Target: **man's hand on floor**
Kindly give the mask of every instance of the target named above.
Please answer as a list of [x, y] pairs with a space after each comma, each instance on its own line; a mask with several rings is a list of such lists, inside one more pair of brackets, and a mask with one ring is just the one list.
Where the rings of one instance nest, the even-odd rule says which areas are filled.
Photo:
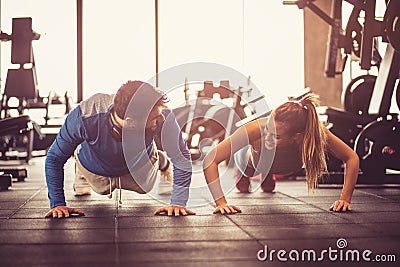
[[85, 216], [84, 212], [80, 211], [79, 209], [67, 207], [68, 206], [57, 206], [53, 208], [45, 215], [45, 218], [53, 217], [54, 218], [59, 218], [68, 217], [72, 214], [77, 214], [81, 216]]
[[184, 215], [182, 216], [191, 215], [195, 215], [195, 212], [192, 211], [182, 206], [178, 205], [168, 205], [170, 206], [165, 206], [158, 209], [154, 212], [155, 215], [162, 214], [160, 213], [165, 213], [169, 216], [177, 216]]

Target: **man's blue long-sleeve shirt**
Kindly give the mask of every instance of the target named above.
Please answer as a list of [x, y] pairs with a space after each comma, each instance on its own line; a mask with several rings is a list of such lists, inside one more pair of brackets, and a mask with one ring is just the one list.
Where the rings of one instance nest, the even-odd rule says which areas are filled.
[[[113, 95], [97, 94], [81, 103], [69, 113], [54, 142], [48, 151], [45, 165], [46, 179], [51, 208], [66, 205], [64, 191], [64, 164], [73, 154], [76, 148], [81, 145], [78, 153], [78, 157], [82, 165], [91, 172], [106, 177], [118, 177], [126, 174], [137, 166], [127, 166], [127, 162], [134, 165], [146, 161], [153, 153], [153, 134], [146, 132], [143, 140], [131, 140], [127, 142], [119, 142], [113, 139], [110, 132], [112, 125], [110, 114], [113, 105]], [[189, 195], [189, 188], [192, 174], [191, 167], [190, 153], [184, 140], [177, 122], [171, 111], [166, 109], [162, 111], [166, 120], [158, 124], [155, 134], [161, 137], [163, 148], [173, 164], [174, 178], [173, 192], [171, 198], [171, 204], [186, 206]], [[125, 155], [146, 155], [140, 159], [127, 159]], [[124, 149], [129, 149], [129, 153], [124, 153]]]

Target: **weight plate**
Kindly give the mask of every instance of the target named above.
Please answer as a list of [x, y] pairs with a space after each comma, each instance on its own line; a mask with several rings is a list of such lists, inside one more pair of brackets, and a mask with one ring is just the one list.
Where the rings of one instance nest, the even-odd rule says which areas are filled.
[[[191, 152], [192, 159], [193, 161], [202, 160], [211, 147], [220, 142], [225, 138], [226, 132], [228, 129], [227, 125], [221, 125], [229, 120], [228, 119], [230, 109], [226, 107], [215, 109], [216, 105], [208, 105], [204, 104], [199, 106], [192, 112], [190, 106], [185, 106], [174, 109], [174, 113], [188, 147]], [[194, 111], [193, 118], [189, 114]], [[233, 120], [233, 125], [237, 121]]]
[[387, 169], [400, 170], [400, 124], [396, 119], [388, 120], [382, 118], [368, 124], [358, 135], [355, 142], [355, 150], [360, 159], [360, 167], [364, 174], [368, 176], [380, 175], [384, 175]]
[[370, 102], [372, 95], [373, 90], [375, 83], [377, 77], [373, 75], [362, 75], [357, 77], [350, 82], [346, 88], [344, 94], [342, 103], [343, 101], [344, 110], [354, 114], [361, 115], [367, 115]]

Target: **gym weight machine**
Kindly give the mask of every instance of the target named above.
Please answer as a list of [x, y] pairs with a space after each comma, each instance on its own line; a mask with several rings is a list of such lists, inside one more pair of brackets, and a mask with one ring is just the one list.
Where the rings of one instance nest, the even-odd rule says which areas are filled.
[[[5, 189], [9, 186], [11, 186], [10, 177], [23, 181], [27, 176], [27, 172], [23, 165], [29, 162], [32, 157], [32, 151], [37, 150], [47, 150], [51, 143], [55, 139], [55, 134], [46, 135], [42, 133], [41, 126], [48, 127], [59, 128], [61, 125], [51, 125], [48, 123], [51, 118], [49, 111], [50, 104], [58, 104], [65, 105], [65, 115], [70, 111], [71, 101], [66, 93], [63, 99], [52, 92], [46, 97], [41, 97], [39, 93], [32, 45], [32, 41], [39, 40], [41, 35], [32, 30], [32, 18], [12, 18], [12, 35], [0, 31], [0, 41], [4, 42], [11, 41], [11, 63], [18, 64], [18, 68], [8, 68], [6, 81], [0, 104], [0, 161], [3, 166], [0, 169], [0, 188]], [[32, 109], [41, 109], [45, 111], [44, 122], [40, 127], [26, 112]], [[12, 105], [12, 99], [18, 99], [18, 105]], [[17, 114], [11, 113], [17, 110]]]
[[[21, 164], [28, 163], [32, 155], [34, 129], [39, 130], [29, 116], [23, 116], [22, 113], [28, 99], [36, 98], [36, 75], [31, 42], [40, 38], [40, 35], [32, 30], [32, 22], [31, 18], [15, 18], [12, 23], [13, 31], [11, 35], [1, 32], [0, 37], [0, 41], [12, 41], [11, 54], [11, 63], [20, 65], [18, 69], [9, 69], [7, 73], [7, 77], [0, 105], [0, 140], [1, 144], [0, 151], [0, 160], [5, 163], [5, 167], [1, 167], [1, 189], [7, 189], [12, 183], [11, 178], [16, 178], [21, 182], [27, 177], [27, 171]], [[10, 98], [16, 97], [20, 102], [17, 108], [19, 117], [11, 117], [9, 112], [10, 108], [8, 104]], [[16, 160], [16, 164], [9, 163]], [[26, 68], [27, 64], [32, 66]]]
[[[379, 21], [375, 17], [376, 0], [344, 0], [354, 6], [345, 30], [341, 30], [341, 16], [342, 0], [332, 0], [332, 18], [318, 8], [311, 0], [300, 0], [298, 1], [284, 1], [283, 4], [296, 4], [300, 9], [309, 8], [330, 25], [330, 30], [327, 51], [325, 73], [327, 77], [333, 77], [344, 70], [344, 64], [341, 71], [336, 71], [336, 62], [338, 54], [338, 49], [342, 49], [346, 55], [352, 53], [360, 56], [360, 68], [367, 71], [375, 64], [379, 69], [378, 76], [366, 75], [360, 76], [350, 82], [343, 94], [342, 99], [344, 110], [335, 109], [328, 107], [322, 115], [326, 115], [330, 126], [330, 130], [356, 151], [360, 159], [360, 177], [357, 183], [370, 184], [400, 183], [400, 125], [398, 113], [390, 113], [392, 98], [396, 88], [396, 103], [400, 108], [400, 92], [399, 83], [400, 61], [400, 0], [394, 0], [386, 1], [386, 9], [383, 21]], [[322, 183], [342, 183], [344, 170], [341, 162], [329, 155], [328, 160], [328, 170], [330, 175], [324, 179]], [[382, 37], [382, 41], [388, 43], [383, 59], [374, 48], [374, 42], [378, 36]], [[366, 14], [362, 26], [358, 21], [361, 10]]]
[[[251, 105], [261, 100], [265, 97], [263, 95], [247, 101], [244, 96], [250, 97], [253, 89], [240, 87], [234, 88], [230, 85], [228, 80], [222, 80], [219, 86], [214, 86], [213, 81], [204, 81], [204, 86], [202, 90], [198, 91], [191, 91], [186, 81], [184, 90], [186, 102], [184, 106], [177, 108], [173, 111], [191, 153], [192, 161], [202, 160], [205, 155], [212, 147], [226, 138], [230, 135], [243, 123], [253, 117], [265, 116], [266, 114], [260, 115], [256, 114], [256, 109]], [[195, 94], [195, 100], [189, 100], [189, 94]]]

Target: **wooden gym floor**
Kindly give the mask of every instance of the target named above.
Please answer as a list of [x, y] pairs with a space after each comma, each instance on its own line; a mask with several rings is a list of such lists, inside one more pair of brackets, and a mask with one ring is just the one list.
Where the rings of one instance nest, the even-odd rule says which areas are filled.
[[[304, 180], [290, 181], [279, 180], [275, 193], [269, 194], [258, 191], [244, 195], [233, 191], [228, 196], [229, 202], [242, 207], [243, 213], [229, 216], [211, 214], [214, 207], [210, 204], [191, 208], [197, 216], [178, 217], [154, 216], [153, 212], [161, 204], [149, 196], [123, 191], [121, 208], [117, 205], [116, 200], [95, 194], [79, 198], [72, 195], [73, 163], [67, 162], [65, 187], [67, 201], [71, 206], [82, 209], [86, 213], [86, 217], [74, 217], [62, 220], [43, 218], [48, 209], [47, 191], [44, 174], [44, 158], [34, 158], [28, 169], [28, 178], [23, 182], [14, 182], [10, 190], [0, 192], [0, 266], [181, 266], [397, 266], [400, 259], [400, 189], [396, 187], [360, 187], [356, 189], [352, 201], [353, 211], [349, 213], [333, 213], [327, 209], [340, 195], [340, 187], [325, 185], [314, 193], [308, 191]], [[289, 259], [289, 252], [295, 250], [301, 254], [305, 251], [315, 250], [318, 258], [322, 250], [336, 250], [336, 260], [325, 254], [323, 261], [313, 262], [305, 258], [297, 262]], [[267, 246], [267, 251], [285, 250], [286, 262], [279, 260], [275, 252], [271, 260], [259, 261], [256, 254]], [[372, 261], [377, 256], [388, 259], [395, 255], [397, 262], [364, 262], [360, 254], [366, 250], [373, 252], [368, 256]], [[360, 261], [339, 259], [339, 254], [345, 255], [348, 250], [359, 250]], [[199, 171], [193, 178], [194, 183], [204, 178]]]

